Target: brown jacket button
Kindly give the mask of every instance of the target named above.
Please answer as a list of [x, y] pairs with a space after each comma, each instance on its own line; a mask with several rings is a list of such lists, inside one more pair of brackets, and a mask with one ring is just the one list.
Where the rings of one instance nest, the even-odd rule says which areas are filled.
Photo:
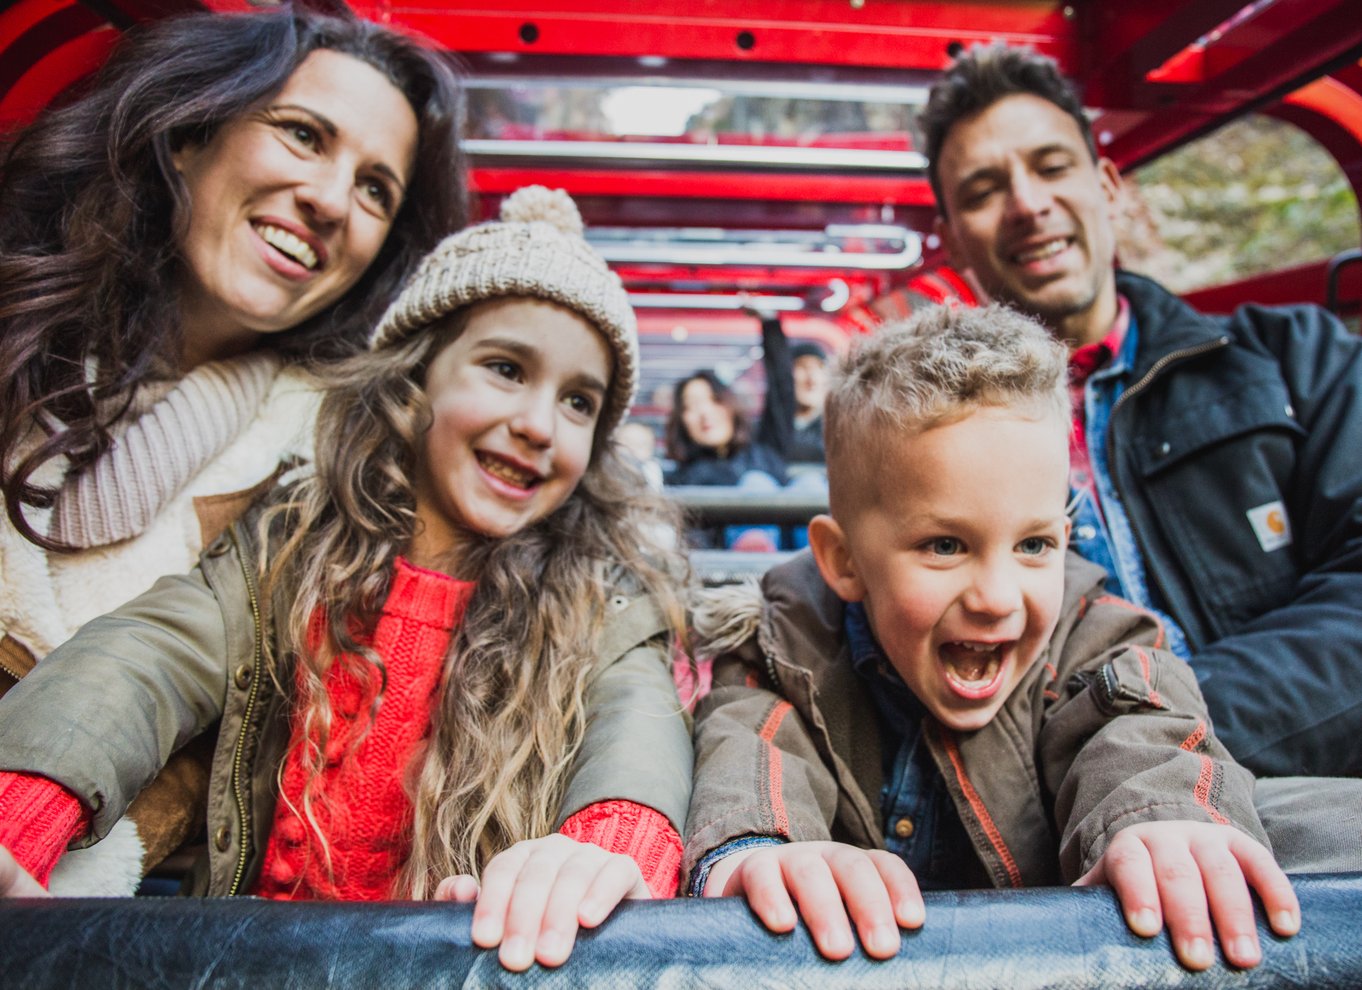
[[906, 839], [913, 834], [915, 827], [913, 821], [907, 817], [899, 818], [894, 827], [894, 831], [897, 837]]
[[216, 832], [214, 836], [214, 844], [218, 851], [223, 852], [227, 851], [231, 844], [231, 837], [230, 828], [226, 825], [222, 825]]
[[247, 664], [243, 664], [236, 669], [234, 676], [235, 685], [240, 689], [246, 689], [250, 684], [253, 671], [251, 665]]

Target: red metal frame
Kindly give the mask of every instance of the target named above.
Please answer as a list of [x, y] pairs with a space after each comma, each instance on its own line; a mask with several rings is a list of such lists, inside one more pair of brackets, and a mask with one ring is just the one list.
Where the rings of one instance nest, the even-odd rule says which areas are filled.
[[[1094, 123], [1106, 153], [1125, 171], [1249, 109], [1261, 109], [1304, 128], [1333, 153], [1362, 200], [1362, 27], [1355, 0], [1282, 0], [1245, 9], [1245, 0], [1069, 0], [756, 0], [747, 4], [702, 0], [538, 0], [520, 4], [473, 0], [352, 1], [349, 8], [366, 17], [400, 25], [473, 57], [502, 52], [531, 67], [535, 59], [551, 58], [556, 72], [591, 74], [607, 62], [648, 57], [700, 71], [726, 66], [792, 80], [817, 80], [830, 71], [935, 73], [961, 44], [997, 40], [1031, 45], [1055, 57], [1101, 111]], [[508, 190], [533, 181], [562, 186], [581, 199], [589, 221], [618, 223], [715, 222], [762, 225], [779, 216], [792, 225], [816, 227], [831, 221], [891, 220], [929, 231], [934, 207], [923, 177], [812, 176], [554, 166], [480, 167], [475, 159], [472, 180], [486, 211]], [[0, 131], [20, 125], [100, 64], [118, 31], [132, 23], [192, 9], [254, 10], [247, 0], [17, 0], [0, 12]], [[343, 0], [311, 0], [317, 6], [341, 7]]]
[[1060, 5], [1046, 0], [960, 0], [954, 3], [918, 3], [911, 0], [874, 0], [858, 6], [845, 0], [773, 0], [743, 4], [720, 0], [538, 0], [511, 11], [506, 4], [433, 0], [410, 0], [397, 6], [387, 3], [354, 3], [356, 11], [382, 20], [391, 16], [443, 45], [463, 51], [527, 52], [581, 56], [665, 56], [670, 58], [789, 63], [793, 65], [874, 66], [939, 70], [948, 62], [950, 45], [998, 40], [1030, 44], [1068, 63], [1074, 42]]

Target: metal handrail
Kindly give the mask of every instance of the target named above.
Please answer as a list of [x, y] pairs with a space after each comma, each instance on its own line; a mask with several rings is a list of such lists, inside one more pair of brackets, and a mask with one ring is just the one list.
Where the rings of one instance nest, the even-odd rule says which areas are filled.
[[506, 140], [481, 138], [464, 140], [463, 147], [477, 165], [492, 165], [508, 159], [552, 160], [557, 167], [569, 163], [596, 168], [635, 163], [664, 166], [794, 171], [826, 174], [830, 172], [904, 176], [919, 176], [926, 172], [927, 160], [920, 152], [861, 149], [621, 141]]
[[1362, 262], [1362, 249], [1351, 249], [1339, 253], [1330, 259], [1326, 272], [1326, 306], [1330, 312], [1341, 315], [1338, 296], [1339, 284], [1342, 271], [1349, 266]]
[[743, 524], [807, 524], [814, 516], [828, 511], [827, 494], [813, 494], [803, 491], [778, 491], [755, 493], [738, 488], [719, 486], [667, 486], [665, 494], [680, 504], [690, 517], [700, 525]]

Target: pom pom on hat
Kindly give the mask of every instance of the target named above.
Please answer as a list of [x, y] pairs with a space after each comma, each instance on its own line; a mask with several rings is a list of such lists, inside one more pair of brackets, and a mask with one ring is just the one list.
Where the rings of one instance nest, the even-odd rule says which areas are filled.
[[520, 188], [502, 202], [500, 209], [500, 220], [506, 223], [527, 223], [538, 221], [549, 223], [564, 233], [579, 237], [584, 236], [584, 224], [575, 204], [565, 191], [560, 189], [552, 190], [537, 185]]
[[565, 191], [530, 185], [516, 191], [501, 204], [501, 220], [469, 228], [447, 237], [426, 256], [378, 324], [370, 339], [370, 350], [377, 350], [406, 338], [455, 311], [485, 301], [504, 298], [535, 298], [554, 302], [579, 314], [604, 335], [614, 355], [614, 373], [602, 420], [606, 432], [612, 431], [626, 415], [637, 387], [639, 361], [636, 319], [620, 280], [582, 236], [584, 228], [579, 211]]

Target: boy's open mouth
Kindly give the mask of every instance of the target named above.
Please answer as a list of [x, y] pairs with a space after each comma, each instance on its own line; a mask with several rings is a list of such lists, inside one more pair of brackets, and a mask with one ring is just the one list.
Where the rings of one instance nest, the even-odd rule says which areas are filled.
[[967, 697], [984, 697], [992, 694], [1000, 682], [1003, 662], [1009, 643], [975, 643], [958, 641], [943, 643], [938, 651], [948, 681], [954, 690]]
[[538, 473], [520, 468], [487, 453], [478, 452], [476, 456], [481, 467], [495, 477], [516, 487], [527, 490], [533, 488], [541, 482], [542, 478]]

